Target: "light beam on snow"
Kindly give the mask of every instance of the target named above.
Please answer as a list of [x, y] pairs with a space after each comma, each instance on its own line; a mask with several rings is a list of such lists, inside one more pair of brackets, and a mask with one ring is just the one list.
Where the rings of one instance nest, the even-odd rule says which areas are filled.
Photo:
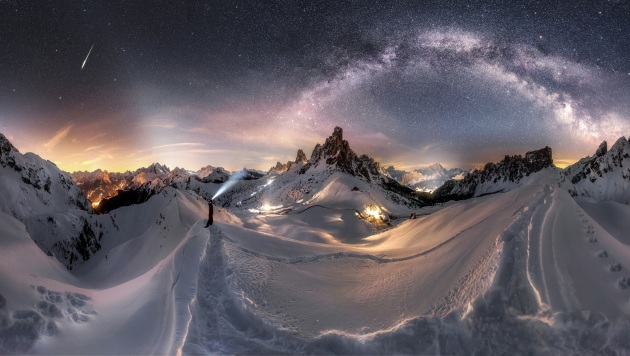
[[381, 209], [378, 207], [374, 205], [367, 205], [364, 211], [365, 216], [366, 214], [367, 219], [382, 219], [381, 213]]
[[246, 173], [245, 169], [242, 170], [237, 172], [230, 176], [230, 177], [227, 182], [223, 183], [223, 184], [215, 194], [212, 198], [212, 200], [224, 193], [225, 191], [233, 186], [238, 181], [243, 177], [244, 177]]
[[82, 70], [83, 70], [89, 56], [93, 48], [94, 44], [93, 44], [88, 52], [88, 53], [85, 59], [82, 64], [81, 69]]

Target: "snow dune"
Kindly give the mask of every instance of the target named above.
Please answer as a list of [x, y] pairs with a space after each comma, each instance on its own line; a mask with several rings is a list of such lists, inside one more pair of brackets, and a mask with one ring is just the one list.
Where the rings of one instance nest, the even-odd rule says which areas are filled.
[[630, 221], [628, 206], [574, 199], [565, 191], [558, 188], [553, 175], [546, 171], [532, 175], [524, 185], [508, 192], [457, 202], [441, 209], [425, 208], [415, 212], [432, 212], [415, 220], [396, 220], [389, 229], [378, 230], [356, 216], [353, 209], [374, 201], [391, 213], [407, 216], [411, 209], [399, 206], [360, 185], [360, 193], [349, 190], [356, 184], [343, 176], [333, 177], [322, 190], [305, 203], [294, 203], [287, 214], [263, 214], [215, 208], [215, 226], [204, 228], [208, 205], [195, 193], [168, 188], [144, 204], [122, 208], [94, 219], [104, 228], [103, 248], [72, 274], [33, 243], [21, 222], [0, 213], [0, 352], [71, 354], [324, 353], [486, 354], [509, 353], [629, 352], [630, 253], [627, 238], [616, 221]]

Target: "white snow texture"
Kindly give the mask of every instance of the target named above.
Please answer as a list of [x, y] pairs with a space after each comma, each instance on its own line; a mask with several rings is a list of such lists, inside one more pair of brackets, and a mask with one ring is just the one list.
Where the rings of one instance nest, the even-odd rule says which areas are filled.
[[[624, 168], [612, 169], [592, 181], [587, 178], [571, 183], [577, 168], [562, 170], [551, 167], [532, 174], [500, 193], [434, 206], [420, 207], [375, 181], [345, 173], [320, 163], [301, 173], [304, 163], [297, 163], [284, 173], [236, 183], [214, 207], [214, 225], [205, 229], [208, 208], [205, 198], [213, 196], [223, 184], [192, 179], [185, 188], [167, 187], [143, 203], [119, 208], [100, 216], [75, 203], [82, 198], [71, 181], [63, 196], [54, 180], [49, 194], [26, 183], [10, 163], [0, 166], [0, 354], [345, 354], [630, 354], [630, 215], [626, 152], [630, 145], [623, 139], [620, 158]], [[55, 242], [64, 240], [74, 224], [81, 231], [83, 220], [98, 235], [99, 247], [70, 271], [63, 256], [48, 256], [45, 250]], [[54, 165], [33, 155], [27, 157], [12, 151], [12, 156], [47, 168], [40, 174], [67, 179]], [[361, 218], [367, 205], [377, 206], [389, 221], [374, 223]], [[47, 231], [47, 216], [66, 228]], [[406, 219], [413, 211], [419, 218]]]

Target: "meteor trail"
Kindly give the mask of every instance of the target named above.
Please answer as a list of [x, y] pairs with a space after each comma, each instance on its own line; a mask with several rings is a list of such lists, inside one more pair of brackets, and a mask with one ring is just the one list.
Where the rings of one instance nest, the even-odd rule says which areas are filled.
[[93, 44], [88, 52], [88, 53], [81, 67], [81, 69], [82, 71], [84, 67], [91, 52], [93, 48], [94, 44]]

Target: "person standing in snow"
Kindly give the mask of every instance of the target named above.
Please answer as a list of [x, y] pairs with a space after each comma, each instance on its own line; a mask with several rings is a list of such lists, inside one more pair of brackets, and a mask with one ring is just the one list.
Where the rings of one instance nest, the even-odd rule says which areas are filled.
[[213, 223], [213, 204], [211, 199], [209, 202], [208, 200], [209, 208], [209, 212], [207, 225], [205, 226], [206, 228], [212, 225]]

